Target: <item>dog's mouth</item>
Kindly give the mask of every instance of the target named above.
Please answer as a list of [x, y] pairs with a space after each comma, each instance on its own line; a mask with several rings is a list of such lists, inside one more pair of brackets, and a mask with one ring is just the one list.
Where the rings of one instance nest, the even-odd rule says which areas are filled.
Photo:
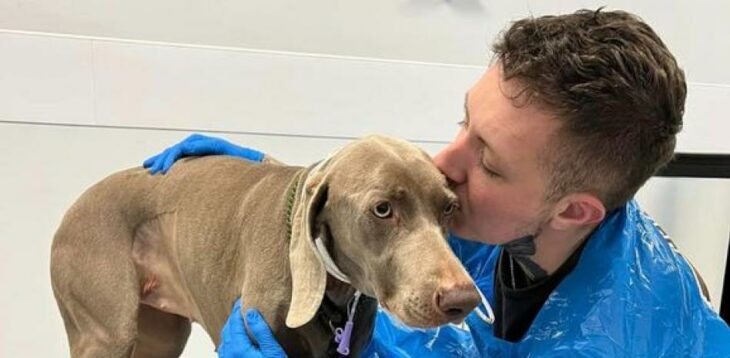
[[418, 328], [432, 328], [450, 323], [457, 324], [462, 323], [470, 311], [444, 313], [439, 311], [432, 303], [428, 303], [424, 304], [424, 300], [418, 299], [413, 296], [402, 303], [397, 303], [390, 301], [381, 301], [381, 305], [390, 315], [398, 320], [402, 324], [406, 326]]
[[425, 329], [432, 328], [451, 323], [460, 324], [465, 318], [451, 320], [444, 315], [433, 312], [429, 313], [418, 310], [408, 310], [402, 313], [397, 313], [385, 307], [384, 308], [387, 312], [401, 324], [409, 327]]

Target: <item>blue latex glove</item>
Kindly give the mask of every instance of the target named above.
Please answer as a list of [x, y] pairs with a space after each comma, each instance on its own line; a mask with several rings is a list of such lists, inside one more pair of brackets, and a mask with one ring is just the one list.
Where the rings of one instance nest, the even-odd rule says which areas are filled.
[[261, 162], [264, 158], [264, 154], [258, 151], [248, 148], [238, 146], [219, 138], [210, 137], [198, 134], [192, 134], [181, 142], [168, 148], [161, 153], [147, 159], [143, 164], [144, 168], [149, 168], [150, 173], [153, 174], [160, 172], [164, 174], [171, 168], [175, 161], [182, 157], [189, 156], [218, 155], [229, 155], [243, 158], [252, 161]]
[[246, 322], [254, 338], [258, 345], [254, 344], [247, 334], [244, 327], [244, 320], [241, 315], [241, 301], [239, 298], [235, 303], [232, 311], [228, 319], [221, 332], [221, 341], [218, 351], [219, 358], [241, 358], [245, 357], [262, 358], [283, 358], [287, 357], [281, 346], [279, 345], [269, 327], [259, 312], [254, 309], [248, 309], [246, 313]]

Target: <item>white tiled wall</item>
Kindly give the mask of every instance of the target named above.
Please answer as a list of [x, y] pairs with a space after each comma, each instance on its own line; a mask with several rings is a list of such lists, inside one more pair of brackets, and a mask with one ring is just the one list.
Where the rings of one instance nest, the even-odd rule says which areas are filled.
[[94, 124], [93, 107], [93, 69], [92, 42], [73, 39], [21, 35], [0, 32], [0, 120], [35, 121], [43, 121], [89, 124]]
[[[460, 120], [464, 93], [483, 71], [480, 66], [394, 61], [390, 60], [323, 56], [229, 48], [210, 48], [106, 39], [95, 39], [0, 30], [0, 120], [7, 121], [223, 131], [314, 136], [355, 137], [375, 131], [419, 141], [449, 141], [455, 130], [454, 123]], [[730, 121], [724, 121], [718, 109], [730, 99], [730, 84], [694, 82], [690, 76], [684, 131], [679, 136], [678, 150], [693, 152], [730, 152]]]
[[[444, 140], [444, 134], [452, 132], [454, 121], [458, 121], [464, 90], [482, 69], [470, 67], [390, 62], [234, 51], [212, 50], [104, 42], [95, 42], [94, 49], [96, 108], [95, 112], [98, 124], [197, 128], [268, 133], [282, 133], [302, 135], [357, 136], [374, 131], [415, 139]], [[403, 108], [417, 108], [413, 113], [404, 113]], [[427, 106], [432, 110], [417, 110]], [[424, 87], [432, 90], [419, 91]]]
[[[730, 102], [730, 81], [726, 84], [708, 84], [690, 83], [688, 88], [683, 129], [678, 137], [677, 150], [685, 152], [706, 153], [730, 153], [730, 110], [727, 106]], [[728, 49], [730, 49], [730, 39], [728, 39]]]
[[[75, 2], [0, 0], [0, 43], [0, 286], [0, 356], [67, 356], [65, 334], [49, 287], [48, 260], [51, 237], [64, 211], [86, 187], [113, 171], [132, 166], [193, 131], [212, 130], [235, 142], [258, 148], [292, 164], [310, 164], [350, 138], [376, 132], [414, 139], [432, 154], [451, 138], [461, 117], [463, 94], [478, 77], [489, 59], [488, 44], [509, 21], [529, 14], [562, 13], [578, 8], [602, 5], [594, 1], [542, 2], [532, 1], [418, 0], [350, 2], [302, 1], [104, 1], [79, 0]], [[635, 11], [655, 27], [683, 65], [690, 80], [685, 129], [678, 144], [681, 151], [730, 153], [728, 110], [722, 105], [730, 102], [730, 42], [725, 38], [730, 32], [730, 5], [716, 1], [682, 2], [610, 1], [609, 7]], [[730, 182], [654, 178], [638, 198], [676, 240], [683, 251], [695, 262], [710, 286], [715, 306], [719, 303], [730, 219]], [[214, 356], [211, 342], [196, 329], [184, 356], [193, 357]]]
[[459, 64], [484, 65], [490, 42], [507, 22], [531, 14], [538, 15], [571, 12], [580, 8], [624, 9], [638, 14], [655, 28], [685, 66], [691, 69], [692, 79], [697, 82], [730, 83], [730, 44], [726, 38], [730, 31], [730, 2], [706, 0], [690, 1], [642, 0], [580, 0], [558, 1], [530, 0], [508, 1], [467, 0], [371, 0], [367, 1], [289, 0], [272, 1], [258, 0], [239, 1], [109, 0], [101, 2], [92, 0], [61, 1], [51, 0], [2, 0], [0, 4], [0, 28], [96, 36], [249, 48]]

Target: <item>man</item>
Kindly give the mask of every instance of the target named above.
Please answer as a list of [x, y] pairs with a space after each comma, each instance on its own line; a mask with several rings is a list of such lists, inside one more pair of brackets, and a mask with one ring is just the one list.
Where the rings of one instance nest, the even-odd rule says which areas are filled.
[[[451, 246], [494, 308], [496, 319], [492, 326], [472, 314], [466, 319], [467, 330], [452, 325], [430, 330], [409, 329], [379, 311], [374, 337], [365, 356], [598, 356], [730, 356], [730, 330], [702, 298], [697, 282], [687, 262], [669, 246], [661, 231], [631, 198], [644, 182], [671, 158], [682, 122], [686, 90], [685, 78], [671, 53], [649, 26], [628, 12], [581, 11], [569, 15], [522, 19], [514, 23], [495, 44], [495, 61], [466, 95], [464, 120], [457, 138], [434, 158], [460, 200], [461, 208], [451, 224]], [[253, 347], [244, 332], [238, 304], [222, 334], [221, 357], [238, 348], [240, 354], [284, 355], [254, 311], [248, 313], [261, 348]], [[144, 163], [154, 172], [167, 169], [180, 155], [237, 154], [242, 150], [224, 141], [203, 137], [192, 137]]]

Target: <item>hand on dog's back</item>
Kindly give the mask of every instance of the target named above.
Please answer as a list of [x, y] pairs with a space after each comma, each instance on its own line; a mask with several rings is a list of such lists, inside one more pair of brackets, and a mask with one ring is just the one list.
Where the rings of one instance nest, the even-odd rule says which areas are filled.
[[166, 174], [178, 159], [190, 156], [221, 155], [226, 155], [233, 156], [256, 162], [261, 162], [264, 158], [264, 154], [256, 150], [235, 145], [225, 140], [218, 138], [205, 136], [198, 134], [192, 134], [180, 142], [166, 149], [162, 152], [149, 158], [143, 162], [143, 167], [149, 169], [150, 174], [155, 174], [159, 173]]

